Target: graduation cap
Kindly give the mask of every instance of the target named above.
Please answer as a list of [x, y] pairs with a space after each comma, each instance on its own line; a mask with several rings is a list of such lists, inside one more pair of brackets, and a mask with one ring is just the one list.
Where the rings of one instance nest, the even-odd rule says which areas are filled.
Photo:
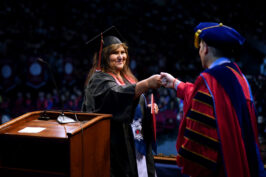
[[85, 43], [88, 45], [90, 45], [91, 49], [94, 51], [98, 52], [99, 56], [98, 57], [98, 62], [97, 69], [95, 70], [100, 70], [101, 60], [102, 49], [113, 44], [122, 44], [124, 40], [124, 39], [115, 26], [111, 26], [105, 30], [88, 41]]
[[203, 39], [208, 45], [219, 47], [229, 47], [243, 45], [245, 38], [240, 35], [235, 29], [228, 26], [221, 24], [223, 23], [204, 22], [199, 24], [198, 24], [194, 30], [195, 31], [194, 46], [199, 49], [199, 38]]

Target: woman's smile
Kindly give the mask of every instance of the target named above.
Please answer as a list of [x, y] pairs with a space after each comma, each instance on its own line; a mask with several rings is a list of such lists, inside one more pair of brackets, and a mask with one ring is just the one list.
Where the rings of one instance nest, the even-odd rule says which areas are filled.
[[123, 46], [120, 46], [120, 47], [116, 49], [116, 50], [112, 52], [109, 59], [110, 59], [110, 67], [114, 70], [116, 70], [121, 71], [123, 68], [126, 62], [127, 56], [126, 52]]

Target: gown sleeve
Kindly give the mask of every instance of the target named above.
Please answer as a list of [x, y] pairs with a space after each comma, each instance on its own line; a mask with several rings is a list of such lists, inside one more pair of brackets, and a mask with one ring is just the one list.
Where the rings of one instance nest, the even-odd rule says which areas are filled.
[[183, 100], [184, 101], [184, 105], [187, 105], [188, 101], [188, 99], [189, 101], [192, 95], [192, 92], [194, 88], [194, 84], [187, 82], [186, 83], [182, 82], [178, 85], [177, 92], [177, 97]]
[[92, 77], [89, 82], [85, 89], [85, 94], [82, 107], [82, 111], [86, 112], [105, 113], [113, 115], [113, 120], [118, 121], [132, 121], [132, 113], [134, 105], [136, 104], [134, 100], [135, 92], [135, 84], [120, 85], [116, 83], [116, 81], [109, 75], [105, 73], [100, 72], [96, 72]]
[[177, 142], [177, 149], [178, 153], [177, 158], [177, 164], [182, 168], [182, 172], [189, 175], [198, 177], [202, 176], [206, 177], [211, 176], [215, 176], [214, 171], [218, 171], [220, 170], [215, 168], [217, 167], [219, 162], [219, 137], [218, 139], [216, 120], [214, 113], [213, 106], [213, 99], [206, 86], [200, 77], [197, 84], [184, 84], [179, 86], [177, 93], [184, 99], [184, 103], [188, 99], [187, 103], [184, 106], [185, 117], [183, 118]]

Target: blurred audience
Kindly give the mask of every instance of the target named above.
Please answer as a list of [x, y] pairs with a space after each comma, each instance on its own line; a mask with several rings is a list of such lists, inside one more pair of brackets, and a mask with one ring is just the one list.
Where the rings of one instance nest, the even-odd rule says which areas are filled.
[[[61, 109], [79, 111], [81, 107], [84, 82], [92, 61], [92, 55], [85, 43], [89, 39], [111, 25], [115, 25], [128, 41], [131, 48], [131, 69], [140, 80], [156, 73], [163, 71], [180, 76], [180, 80], [192, 81], [200, 71], [200, 68], [196, 67], [200, 61], [197, 57], [197, 52], [191, 44], [192, 35], [191, 27], [203, 20], [208, 21], [216, 21], [236, 27], [250, 41], [256, 42], [247, 44], [247, 50], [239, 56], [243, 62], [240, 66], [242, 70], [247, 76], [254, 94], [259, 120], [259, 132], [262, 139], [266, 137], [266, 119], [264, 106], [266, 97], [265, 88], [265, 55], [259, 49], [260, 44], [266, 42], [266, 36], [262, 29], [266, 29], [264, 7], [261, 2], [252, 3], [244, 2], [230, 2], [230, 6], [224, 2], [207, 3], [202, 1], [176, 1], [172, 0], [166, 1], [161, 0], [151, 1], [139, 1], [117, 1], [113, 3], [97, 0], [59, 1], [32, 1], [22, 0], [17, 2], [5, 0], [1, 1], [0, 10], [1, 21], [0, 26], [0, 66], [2, 70], [3, 61], [12, 61], [12, 70], [7, 71], [16, 73], [16, 80], [12, 76], [9, 80], [1, 75], [0, 91], [0, 124], [27, 112], [37, 110]], [[178, 124], [182, 115], [182, 100], [177, 100], [174, 92], [161, 87], [157, 92], [156, 100], [160, 108], [161, 113], [157, 116], [158, 126], [169, 124], [168, 129], [174, 129]], [[40, 57], [52, 66], [52, 74], [47, 67], [38, 67], [38, 65], [31, 71], [33, 76], [25, 75], [30, 69], [30, 60]], [[25, 84], [30, 81], [45, 81], [39, 88], [33, 88]], [[52, 81], [53, 74], [60, 94], [56, 92], [56, 87]], [[71, 62], [70, 69], [66, 70], [65, 61]], [[103, 18], [103, 14], [108, 14], [107, 18]], [[43, 71], [44, 75], [37, 75]], [[63, 100], [63, 106], [59, 99]]]

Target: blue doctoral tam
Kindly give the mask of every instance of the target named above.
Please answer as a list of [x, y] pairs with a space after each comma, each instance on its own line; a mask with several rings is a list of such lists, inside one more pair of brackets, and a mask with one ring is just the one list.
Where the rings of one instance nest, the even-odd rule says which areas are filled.
[[198, 24], [194, 30], [195, 32], [195, 39], [194, 44], [196, 48], [199, 48], [199, 38], [204, 40], [208, 45], [216, 47], [229, 47], [243, 45], [245, 38], [238, 32], [233, 28], [222, 24], [223, 23], [205, 22], [201, 22], [203, 23]]

